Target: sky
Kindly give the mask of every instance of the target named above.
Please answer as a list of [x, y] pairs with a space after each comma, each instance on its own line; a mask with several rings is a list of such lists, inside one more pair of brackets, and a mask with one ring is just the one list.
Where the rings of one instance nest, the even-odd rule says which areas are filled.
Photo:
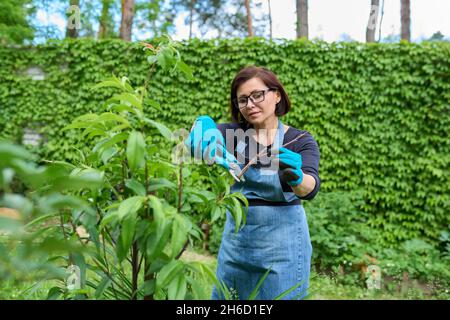
[[[365, 42], [365, 33], [370, 11], [370, 0], [309, 0], [309, 39], [318, 38], [329, 42], [342, 40], [345, 38]], [[411, 0], [411, 33], [412, 41], [420, 41], [428, 38], [438, 31], [450, 39], [450, 0]], [[296, 35], [295, 27], [296, 15], [295, 0], [271, 0], [273, 28], [273, 38], [295, 39]], [[400, 0], [384, 0], [384, 11], [381, 33], [381, 38], [400, 34]], [[40, 9], [37, 14], [39, 20], [44, 24], [48, 22], [57, 25], [62, 32], [66, 29], [66, 18], [55, 14], [48, 15]], [[176, 40], [188, 39], [189, 27], [184, 25], [185, 15], [180, 15], [176, 20], [176, 33], [172, 36]], [[267, 0], [253, 0], [252, 3], [261, 3], [261, 10], [268, 12]], [[143, 33], [134, 35], [134, 39], [144, 39], [149, 35]], [[379, 35], [379, 25], [378, 23], [375, 40]], [[208, 37], [215, 37], [211, 33]], [[383, 0], [379, 0], [381, 5]], [[194, 36], [196, 30], [194, 26]]]

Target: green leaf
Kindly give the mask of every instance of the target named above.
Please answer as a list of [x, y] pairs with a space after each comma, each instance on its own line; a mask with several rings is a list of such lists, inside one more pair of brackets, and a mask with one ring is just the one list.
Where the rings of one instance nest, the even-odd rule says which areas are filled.
[[125, 182], [126, 187], [133, 191], [136, 195], [140, 196], [144, 196], [146, 195], [146, 191], [144, 185], [135, 179], [127, 179]]
[[121, 231], [119, 241], [117, 248], [117, 255], [119, 262], [123, 261], [125, 259], [128, 252], [129, 251], [133, 241], [137, 222], [137, 215], [134, 211], [134, 213], [128, 215], [123, 219], [121, 227]]
[[[280, 300], [294, 290], [303, 284], [306, 281], [301, 281], [282, 293], [275, 297], [274, 300]], [[301, 295], [296, 297], [293, 300], [301, 298], [299, 297], [305, 293], [303, 292], [302, 292], [298, 295]]]
[[163, 209], [162, 203], [161, 200], [153, 195], [149, 195], [148, 198], [150, 207], [153, 208], [153, 212], [154, 220], [157, 225], [158, 230], [162, 224], [166, 219], [166, 215]]
[[123, 102], [129, 103], [132, 106], [142, 111], [143, 110], [142, 106], [142, 102], [140, 97], [133, 93], [121, 93], [123, 94], [119, 94], [112, 97], [111, 100], [117, 100]]
[[159, 111], [162, 111], [160, 104], [156, 101], [152, 99], [147, 98], [146, 100], [145, 98], [145, 103], [149, 105], [153, 108]]
[[183, 269], [184, 265], [183, 264], [180, 260], [172, 260], [171, 262], [164, 266], [161, 270], [157, 275], [157, 280], [156, 287], [159, 288], [166, 288], [175, 278]]
[[113, 211], [111, 211], [102, 218], [99, 228], [100, 232], [104, 227], [109, 224], [113, 224], [119, 221], [119, 217], [117, 209]]
[[124, 90], [124, 91], [133, 92], [133, 89], [128, 82], [130, 81], [127, 77], [123, 77], [120, 81], [117, 77], [113, 76], [113, 77], [107, 79], [93, 86], [92, 86], [90, 90], [94, 90], [106, 87], [113, 87]]
[[184, 62], [181, 60], [180, 59], [177, 63], [177, 68], [189, 78], [187, 79], [193, 80], [194, 78], [192, 69]]
[[57, 300], [62, 294], [63, 296], [63, 292], [62, 288], [58, 287], [52, 287], [48, 292], [46, 300]]
[[153, 280], [148, 280], [144, 282], [142, 286], [143, 294], [145, 296], [154, 294], [155, 291], [156, 281], [155, 279], [151, 279]]
[[155, 178], [150, 180], [150, 184], [148, 190], [150, 192], [156, 191], [162, 189], [167, 188], [173, 191], [177, 191], [177, 188], [175, 184], [167, 179], [163, 178]]
[[245, 220], [245, 215], [243, 212], [242, 207], [240, 203], [237, 199], [233, 197], [234, 198], [230, 198], [232, 201], [233, 205], [230, 205], [229, 208], [230, 212], [232, 215], [235, 221], [235, 232], [236, 234], [241, 226], [242, 221], [243, 223], [243, 217]]
[[104, 275], [102, 278], [102, 279], [99, 284], [98, 284], [94, 294], [95, 298], [97, 298], [97, 299], [103, 296], [104, 291], [108, 289], [112, 282], [109, 276], [108, 275]]
[[20, 147], [8, 142], [1, 142], [0, 140], [0, 166], [2, 162], [5, 163], [14, 159], [33, 160], [37, 159], [36, 158], [36, 157], [22, 147]]
[[187, 290], [187, 283], [185, 275], [183, 273], [179, 273], [169, 284], [167, 290], [168, 288], [168, 299], [171, 300], [182, 300], [185, 298]]
[[145, 142], [142, 133], [136, 131], [132, 131], [129, 136], [127, 144], [127, 149], [126, 151], [128, 163], [132, 172], [138, 169], [144, 165], [146, 157], [145, 156], [146, 152], [145, 147]]
[[111, 158], [118, 153], [118, 149], [114, 147], [110, 147], [112, 148], [104, 149], [102, 150], [100, 156], [101, 159], [103, 163], [104, 164], [106, 165]]
[[255, 300], [255, 299], [259, 292], [260, 288], [265, 280], [269, 274], [271, 270], [272, 269], [268, 269], [260, 279], [257, 284], [252, 291], [248, 297], [247, 300]]
[[170, 129], [168, 128], [164, 125], [160, 123], [150, 119], [146, 118], [144, 118], [144, 121], [148, 124], [157, 129], [163, 137], [170, 141], [174, 141], [174, 137]]
[[54, 193], [47, 196], [40, 198], [38, 205], [40, 211], [48, 213], [57, 211], [61, 209], [67, 209], [65, 208], [76, 209], [81, 209], [94, 215], [94, 209], [90, 208], [89, 203], [78, 197], [73, 196], [69, 195], [63, 195], [58, 193]]
[[118, 210], [118, 216], [120, 220], [121, 220], [128, 216], [128, 215], [132, 215], [137, 212], [139, 211], [142, 206], [145, 199], [145, 197], [139, 196], [135, 196], [128, 198], [120, 203]]
[[186, 222], [183, 216], [179, 214], [176, 214], [173, 221], [172, 226], [171, 253], [171, 258], [175, 258], [181, 251], [188, 238], [188, 234], [189, 230]]
[[222, 215], [222, 208], [221, 210], [220, 206], [216, 206], [214, 205], [212, 210], [211, 211], [211, 222], [214, 222], [218, 220]]
[[103, 183], [104, 172], [99, 171], [91, 168], [83, 169], [84, 170], [78, 169], [74, 170], [69, 176], [60, 176], [48, 183], [51, 185], [51, 189], [56, 191], [69, 190], [94, 189], [101, 186]]
[[129, 136], [127, 132], [124, 132], [116, 134], [113, 137], [104, 139], [102, 140], [94, 146], [93, 151], [94, 152], [95, 152], [106, 149], [117, 144], [118, 143], [123, 141], [127, 139]]
[[171, 229], [171, 225], [172, 225], [170, 221], [164, 221], [158, 224], [158, 228], [155, 221], [151, 226], [150, 234], [148, 234], [146, 251], [149, 258], [152, 260], [159, 258], [167, 244], [170, 237]]
[[111, 112], [105, 112], [100, 115], [98, 119], [99, 120], [107, 122], [107, 121], [111, 121], [123, 123], [125, 126], [126, 124], [125, 128], [128, 127], [130, 127], [130, 124], [127, 119], [126, 119], [122, 116], [115, 114]]

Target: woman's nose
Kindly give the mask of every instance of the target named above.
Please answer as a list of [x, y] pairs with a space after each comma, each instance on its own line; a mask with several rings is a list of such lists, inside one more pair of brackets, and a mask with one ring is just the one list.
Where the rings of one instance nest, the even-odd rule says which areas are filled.
[[256, 106], [256, 105], [252, 99], [253, 98], [249, 97], [247, 102], [247, 106], [245, 107], [250, 108], [252, 108], [250, 107]]

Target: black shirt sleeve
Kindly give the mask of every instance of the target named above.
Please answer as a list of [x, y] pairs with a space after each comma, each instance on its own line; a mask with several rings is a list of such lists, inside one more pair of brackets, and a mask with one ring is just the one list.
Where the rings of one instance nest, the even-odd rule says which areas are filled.
[[[314, 189], [310, 193], [305, 196], [299, 198], [303, 200], [312, 200], [318, 192], [320, 187], [319, 166], [320, 156], [320, 152], [319, 147], [317, 143], [313, 137], [309, 132], [296, 129], [291, 127], [286, 133], [284, 143], [291, 141], [301, 134], [306, 132], [306, 134], [296, 141], [287, 146], [286, 148], [297, 153], [299, 153], [302, 157], [302, 171], [307, 174], [313, 176], [316, 182]], [[284, 183], [283, 189], [290, 189], [289, 185]]]

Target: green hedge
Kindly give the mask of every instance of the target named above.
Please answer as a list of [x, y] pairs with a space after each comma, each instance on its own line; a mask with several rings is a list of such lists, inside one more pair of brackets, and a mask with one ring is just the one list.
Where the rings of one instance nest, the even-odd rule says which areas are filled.
[[[360, 209], [370, 214], [370, 224], [382, 231], [386, 244], [421, 236], [437, 242], [441, 231], [450, 225], [449, 133], [450, 123], [450, 44], [442, 42], [382, 44], [334, 43], [299, 41], [285, 41], [276, 43], [256, 38], [250, 40], [192, 41], [184, 44], [181, 50], [184, 60], [193, 68], [196, 79], [192, 80], [176, 75], [155, 73], [150, 90], [153, 98], [161, 103], [163, 110], [159, 119], [173, 129], [181, 127], [189, 128], [195, 117], [201, 114], [209, 114], [219, 122], [229, 122], [228, 107], [229, 86], [233, 77], [241, 67], [252, 64], [266, 66], [278, 74], [291, 98], [293, 107], [291, 113], [283, 119], [289, 125], [310, 131], [318, 142], [321, 150], [320, 172], [323, 191], [336, 191], [363, 190], [365, 202]], [[111, 75], [128, 76], [134, 85], [143, 83], [146, 77], [148, 64], [139, 44], [124, 43], [119, 40], [97, 41], [83, 39], [49, 43], [38, 47], [0, 48], [0, 137], [20, 142], [24, 127], [33, 128], [44, 135], [47, 142], [34, 150], [42, 157], [73, 160], [77, 154], [72, 147], [77, 143], [74, 133], [60, 130], [75, 117], [86, 112], [100, 112], [111, 91], [91, 91], [92, 85]], [[44, 81], [30, 79], [25, 72], [29, 66], [39, 66], [47, 73]]]

